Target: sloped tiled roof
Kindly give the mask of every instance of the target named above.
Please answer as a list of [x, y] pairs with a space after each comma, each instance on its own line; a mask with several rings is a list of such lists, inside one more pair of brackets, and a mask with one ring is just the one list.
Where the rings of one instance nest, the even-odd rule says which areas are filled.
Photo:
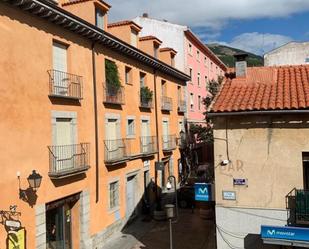
[[226, 78], [220, 91], [215, 100], [210, 111], [211, 113], [230, 112], [255, 111], [295, 110], [302, 109], [309, 109], [309, 65], [302, 65], [298, 66], [268, 67], [258, 67], [248, 68], [246, 77], [241, 77], [232, 79]]
[[143, 28], [134, 22], [130, 20], [121, 20], [123, 21], [113, 22], [115, 23], [110, 23], [107, 25], [109, 29], [110, 28], [117, 27], [127, 25], [133, 25], [137, 27], [138, 29], [142, 29]]
[[158, 42], [158, 43], [162, 43], [162, 41], [156, 37], [151, 35], [147, 36], [144, 36], [139, 38], [140, 41], [155, 40], [159, 41]]

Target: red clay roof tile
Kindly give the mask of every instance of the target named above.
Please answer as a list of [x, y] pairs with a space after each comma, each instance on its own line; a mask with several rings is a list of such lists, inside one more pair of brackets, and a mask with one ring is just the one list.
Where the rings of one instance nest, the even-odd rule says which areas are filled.
[[222, 88], [211, 108], [211, 112], [231, 112], [246, 111], [277, 110], [309, 109], [309, 65], [301, 65], [299, 66], [267, 67], [258, 67], [248, 68], [246, 77], [230, 79], [226, 78]]

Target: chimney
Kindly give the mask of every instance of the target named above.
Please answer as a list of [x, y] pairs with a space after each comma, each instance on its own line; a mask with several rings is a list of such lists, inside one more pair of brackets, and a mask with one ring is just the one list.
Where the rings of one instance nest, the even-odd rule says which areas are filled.
[[147, 13], [143, 13], [142, 17], [147, 18], [149, 17], [149, 14]]
[[244, 53], [238, 53], [234, 55], [236, 61], [235, 65], [236, 71], [236, 77], [246, 77], [247, 67], [247, 63], [246, 59], [248, 56], [248, 54]]

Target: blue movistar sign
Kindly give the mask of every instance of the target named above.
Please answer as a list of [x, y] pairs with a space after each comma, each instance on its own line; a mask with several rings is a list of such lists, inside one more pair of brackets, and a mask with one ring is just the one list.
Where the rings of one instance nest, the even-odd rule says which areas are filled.
[[261, 235], [262, 239], [280, 239], [298, 241], [304, 241], [309, 242], [309, 228], [291, 227], [285, 226], [287, 227], [271, 226], [261, 226]]
[[195, 200], [198, 201], [211, 201], [211, 184], [205, 183], [195, 183]]

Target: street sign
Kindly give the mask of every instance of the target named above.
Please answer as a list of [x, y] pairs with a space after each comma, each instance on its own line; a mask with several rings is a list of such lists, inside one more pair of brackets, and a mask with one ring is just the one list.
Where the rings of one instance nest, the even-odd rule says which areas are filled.
[[211, 184], [207, 183], [195, 183], [195, 200], [198, 201], [211, 201]]
[[239, 178], [234, 178], [233, 181], [233, 185], [237, 185], [246, 186], [248, 185], [247, 181], [248, 183], [247, 179]]
[[223, 200], [236, 200], [236, 192], [234, 191], [222, 191], [222, 196]]
[[164, 162], [158, 161], [160, 162], [155, 162], [155, 167], [156, 171], [164, 171]]
[[5, 223], [5, 227], [6, 227], [10, 230], [16, 230], [20, 229], [21, 225], [20, 221], [14, 220], [6, 220]]

